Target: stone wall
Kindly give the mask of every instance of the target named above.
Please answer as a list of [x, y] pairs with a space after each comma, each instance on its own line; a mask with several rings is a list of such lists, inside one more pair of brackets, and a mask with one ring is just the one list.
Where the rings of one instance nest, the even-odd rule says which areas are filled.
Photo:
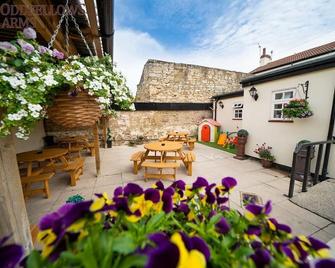
[[110, 125], [114, 145], [126, 144], [130, 141], [140, 140], [142, 136], [147, 140], [155, 140], [162, 136], [166, 135], [170, 131], [180, 131], [184, 130], [189, 132], [193, 136], [197, 136], [197, 124], [203, 119], [212, 117], [212, 111], [128, 111], [130, 112], [123, 111], [121, 112], [117, 112], [115, 118], [110, 119]]
[[197, 103], [206, 103], [210, 102], [210, 98], [214, 95], [235, 91], [241, 88], [239, 81], [247, 75], [244, 73], [195, 65], [168, 62], [157, 60], [148, 60], [144, 67], [140, 82], [137, 89], [136, 102], [155, 102], [174, 103], [178, 102]]

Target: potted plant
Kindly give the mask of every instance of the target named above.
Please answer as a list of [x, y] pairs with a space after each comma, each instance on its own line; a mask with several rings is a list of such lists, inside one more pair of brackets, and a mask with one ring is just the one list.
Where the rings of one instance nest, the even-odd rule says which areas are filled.
[[107, 144], [107, 148], [112, 148], [112, 137], [111, 130], [109, 127], [107, 130], [107, 138], [106, 140]]
[[295, 100], [291, 100], [288, 104], [284, 105], [283, 112], [284, 117], [289, 118], [307, 118], [313, 115], [313, 113], [310, 108], [309, 103], [306, 99], [293, 99]]
[[233, 157], [240, 160], [242, 160], [246, 159], [245, 154], [245, 145], [247, 141], [248, 135], [249, 134], [247, 130], [243, 129], [239, 129], [237, 133], [237, 146], [236, 156]]
[[262, 166], [265, 168], [271, 168], [272, 165], [275, 158], [272, 154], [271, 151], [272, 147], [266, 145], [266, 143], [263, 143], [260, 147], [257, 143], [257, 147], [254, 152], [259, 155], [259, 156], [261, 160]]

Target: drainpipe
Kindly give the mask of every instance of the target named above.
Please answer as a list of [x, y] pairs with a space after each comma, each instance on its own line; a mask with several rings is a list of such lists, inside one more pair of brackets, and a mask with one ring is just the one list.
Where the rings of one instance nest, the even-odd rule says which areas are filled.
[[109, 54], [112, 56], [112, 60], [114, 60], [113, 54], [114, 42], [114, 0], [96, 0], [98, 12], [99, 21], [100, 29], [100, 33], [102, 41], [104, 52]]
[[[327, 136], [327, 140], [332, 140], [333, 138], [334, 129], [335, 115], [335, 89], [334, 87], [333, 100], [331, 114], [330, 118], [328, 134]], [[326, 179], [327, 175], [328, 164], [330, 155], [331, 144], [327, 144], [326, 146], [324, 160], [321, 179], [322, 180]]]
[[213, 109], [214, 108], [213, 110], [214, 114], [214, 119], [216, 122], [217, 116], [217, 100], [215, 97], [214, 100], [213, 107], [214, 105]]

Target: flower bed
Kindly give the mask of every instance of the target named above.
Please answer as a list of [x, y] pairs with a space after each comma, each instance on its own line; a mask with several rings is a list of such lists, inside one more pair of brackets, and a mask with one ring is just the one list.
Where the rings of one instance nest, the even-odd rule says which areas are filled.
[[88, 94], [94, 96], [101, 109], [104, 114], [110, 114], [112, 110], [111, 104], [122, 109], [129, 109], [132, 103], [132, 97], [123, 76], [113, 68], [111, 57], [107, 55], [101, 58], [95, 56], [91, 57], [82, 57], [74, 56], [64, 59], [64, 54], [55, 49], [51, 50], [38, 44], [35, 40], [36, 36], [36, 32], [31, 28], [27, 28], [22, 32], [18, 32], [17, 39], [10, 42], [0, 42], [0, 137], [8, 135], [13, 128], [16, 128], [16, 136], [20, 138], [27, 138], [31, 129], [37, 121], [46, 116], [46, 107], [51, 104], [54, 97], [59, 91], [70, 88], [69, 94], [73, 94], [73, 88], [81, 88], [89, 93]]
[[[193, 267], [312, 267], [332, 267], [335, 261], [330, 259], [322, 259], [328, 255], [328, 246], [315, 238], [303, 236], [292, 236], [290, 227], [270, 217], [271, 201], [262, 206], [250, 203], [246, 205], [244, 214], [229, 208], [229, 193], [237, 184], [235, 178], [225, 177], [219, 185], [208, 183], [203, 177], [199, 177], [190, 187], [180, 180], [165, 188], [161, 182], [157, 182], [152, 188], [144, 189], [133, 183], [115, 189], [114, 195], [111, 199], [105, 194], [97, 194], [97, 199], [73, 204], [66, 204], [53, 213], [48, 214], [41, 219], [39, 224], [40, 232], [38, 237], [43, 244], [42, 252], [34, 251], [28, 256], [26, 263], [28, 267]], [[9, 259], [18, 260], [17, 255], [23, 253], [16, 248], [18, 254], [5, 255]]]

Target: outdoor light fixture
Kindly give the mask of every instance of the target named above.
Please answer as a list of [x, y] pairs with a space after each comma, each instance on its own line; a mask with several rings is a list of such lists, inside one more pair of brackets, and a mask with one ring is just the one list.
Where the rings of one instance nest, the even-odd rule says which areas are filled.
[[309, 97], [308, 96], [309, 82], [308, 80], [304, 83], [297, 84], [299, 85], [297, 86], [301, 86], [302, 89], [304, 94], [305, 94], [305, 97], [306, 101]]
[[223, 109], [224, 107], [223, 101], [220, 100], [218, 103], [221, 108]]
[[258, 97], [259, 97], [257, 91], [258, 90], [254, 87], [251, 87], [249, 91], [251, 97], [256, 101], [257, 101]]

